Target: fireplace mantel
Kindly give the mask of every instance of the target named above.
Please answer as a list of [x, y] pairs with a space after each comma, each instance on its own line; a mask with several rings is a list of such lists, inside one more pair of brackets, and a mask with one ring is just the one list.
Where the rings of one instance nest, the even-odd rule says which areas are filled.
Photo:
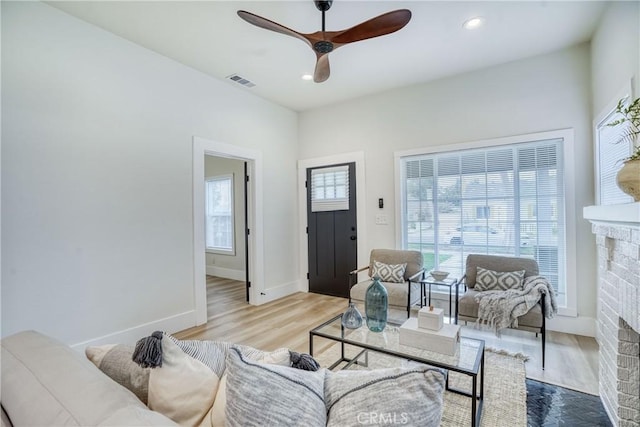
[[588, 206], [583, 208], [583, 214], [584, 218], [592, 222], [607, 223], [614, 225], [637, 227], [640, 227], [640, 202], [626, 204], [608, 205]]

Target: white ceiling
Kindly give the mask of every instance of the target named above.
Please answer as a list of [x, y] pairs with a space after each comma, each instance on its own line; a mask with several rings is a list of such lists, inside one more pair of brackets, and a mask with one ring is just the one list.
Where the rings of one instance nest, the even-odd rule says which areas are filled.
[[[302, 74], [314, 72], [315, 55], [307, 45], [294, 38], [252, 26], [238, 17], [235, 12], [241, 8], [301, 32], [309, 33], [321, 30], [321, 15], [311, 0], [284, 1], [130, 1], [125, 2], [97, 1], [48, 2], [53, 6], [138, 44], [219, 79], [238, 74], [256, 84], [253, 88], [245, 88], [227, 80], [231, 84], [296, 111], [300, 111], [398, 87], [411, 85], [557, 50], [589, 40], [605, 7], [606, 2], [582, 1], [521, 1], [517, 2], [471, 1], [467, 2], [335, 0], [326, 17], [326, 31], [345, 29], [388, 11], [404, 8], [410, 9], [414, 15], [408, 25], [396, 33], [344, 46], [330, 54], [331, 76], [328, 81], [319, 84], [301, 79]], [[471, 31], [462, 28], [463, 21], [481, 15], [486, 21], [484, 27]]]

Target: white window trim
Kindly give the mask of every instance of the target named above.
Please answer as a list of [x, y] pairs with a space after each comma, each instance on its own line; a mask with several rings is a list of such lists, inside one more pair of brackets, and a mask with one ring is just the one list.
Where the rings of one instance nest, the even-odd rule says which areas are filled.
[[575, 198], [574, 129], [570, 128], [543, 132], [467, 142], [432, 146], [394, 152], [394, 172], [396, 219], [396, 247], [405, 247], [403, 239], [402, 225], [402, 161], [404, 157], [478, 148], [496, 147], [530, 141], [553, 139], [563, 139], [564, 155], [564, 192], [565, 204], [563, 221], [565, 225], [566, 245], [566, 307], [558, 307], [558, 315], [572, 317], [577, 317], [577, 274], [576, 217]]
[[[236, 210], [235, 191], [234, 190], [235, 182], [233, 174], [221, 174], [223, 175], [208, 176], [205, 180], [205, 189], [206, 187], [206, 182], [224, 180], [230, 180], [231, 184], [230, 186], [231, 196], [231, 228], [232, 230], [231, 249], [228, 249], [216, 247], [207, 247], [205, 238], [205, 249], [207, 253], [231, 256], [235, 256], [236, 242], [235, 217], [237, 213]], [[206, 195], [205, 197], [205, 204], [206, 202]]]

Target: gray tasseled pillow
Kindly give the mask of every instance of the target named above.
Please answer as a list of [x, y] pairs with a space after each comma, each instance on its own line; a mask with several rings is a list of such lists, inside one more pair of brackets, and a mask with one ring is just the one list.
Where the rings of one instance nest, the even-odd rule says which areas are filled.
[[249, 360], [238, 347], [233, 346], [229, 352], [227, 358], [227, 379], [226, 425], [231, 427], [262, 426], [277, 426], [296, 425], [308, 427], [324, 427], [326, 423], [324, 396], [324, 385], [325, 369], [313, 372], [278, 365], [262, 364]]

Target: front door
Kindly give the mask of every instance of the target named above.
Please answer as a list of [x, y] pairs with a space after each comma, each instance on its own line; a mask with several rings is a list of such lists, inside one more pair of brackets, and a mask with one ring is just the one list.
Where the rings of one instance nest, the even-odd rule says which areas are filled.
[[309, 290], [316, 293], [344, 297], [349, 297], [349, 272], [357, 268], [357, 235], [355, 163], [351, 163], [307, 169], [307, 206], [308, 218]]

